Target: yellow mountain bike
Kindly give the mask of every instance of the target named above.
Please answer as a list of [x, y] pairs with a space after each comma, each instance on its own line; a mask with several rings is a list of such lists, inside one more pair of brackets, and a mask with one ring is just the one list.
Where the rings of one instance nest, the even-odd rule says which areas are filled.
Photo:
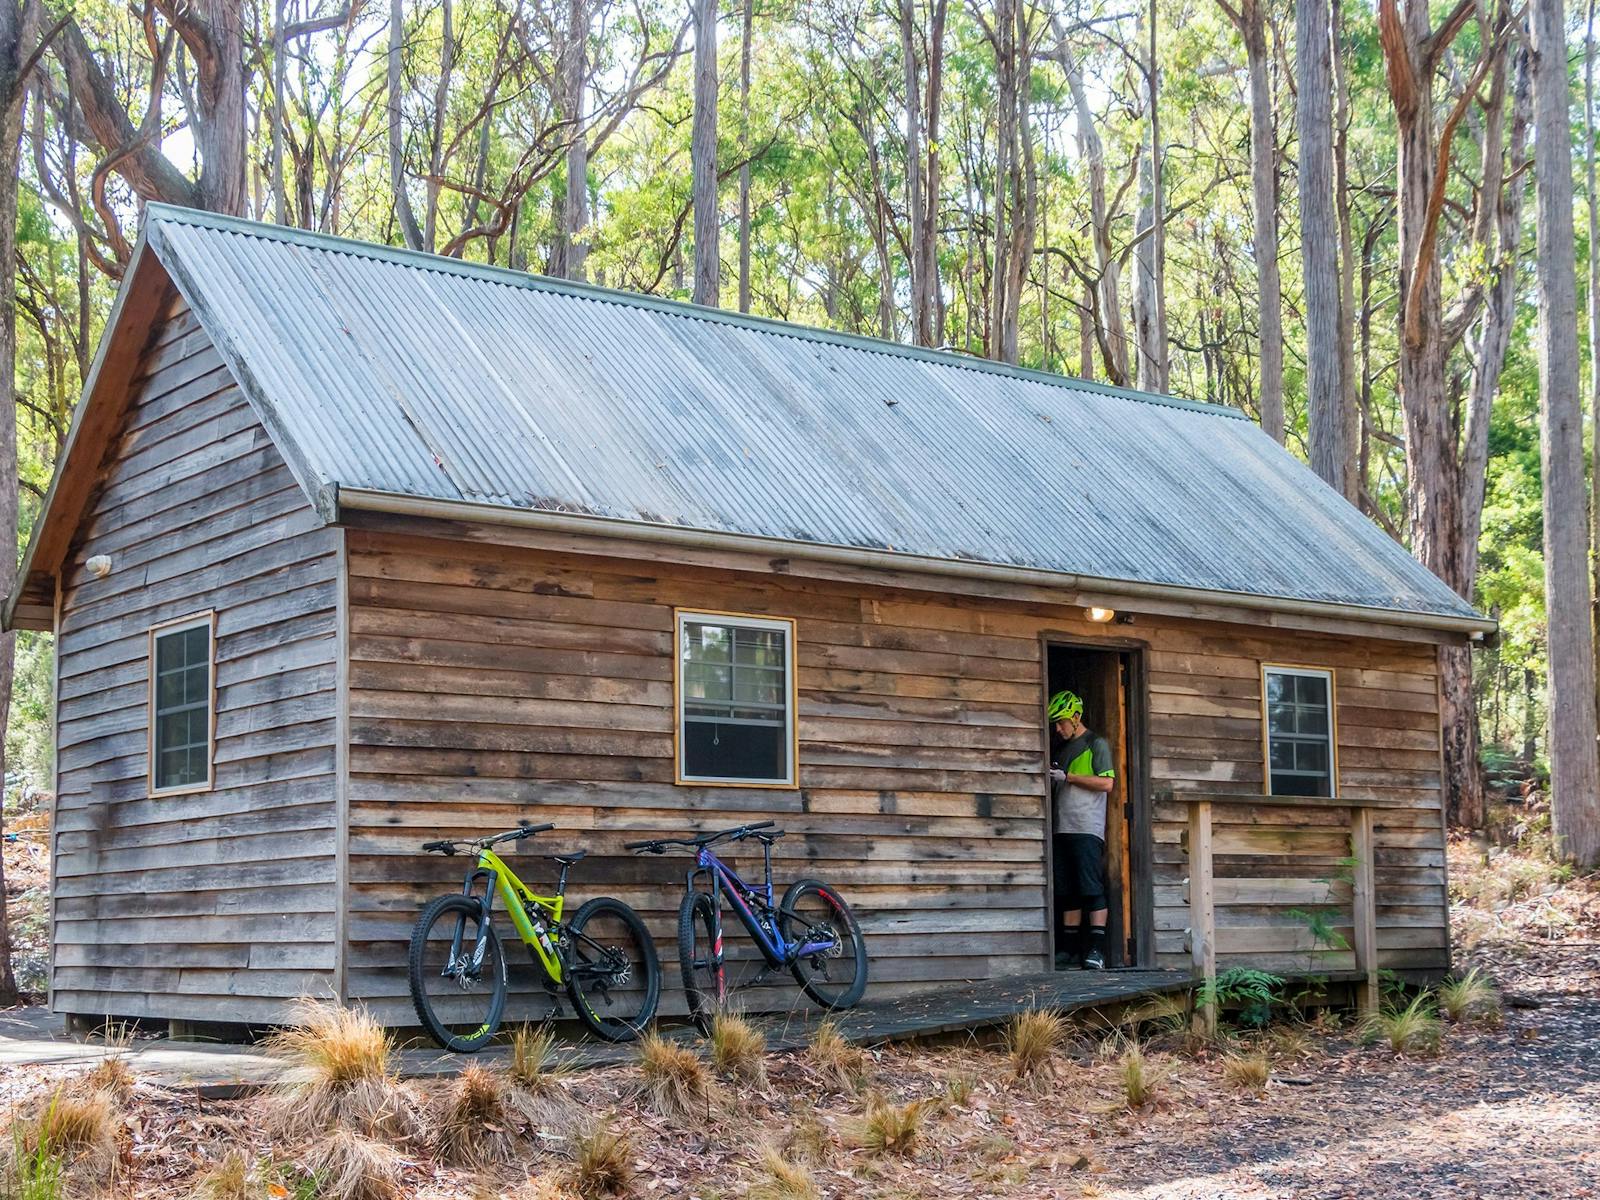
[[426, 905], [413, 930], [408, 960], [410, 990], [418, 1016], [432, 1038], [447, 1050], [477, 1051], [494, 1037], [504, 1013], [508, 990], [507, 966], [498, 934], [491, 921], [496, 896], [541, 972], [544, 988], [554, 996], [563, 985], [580, 1020], [592, 1033], [611, 1042], [635, 1039], [654, 1016], [660, 992], [660, 968], [654, 946], [642, 920], [632, 908], [613, 897], [594, 898], [583, 904], [569, 921], [563, 921], [565, 887], [571, 867], [586, 856], [586, 851], [547, 856], [560, 866], [559, 883], [552, 897], [532, 893], [491, 848], [502, 843], [518, 842], [555, 827], [523, 823], [516, 830], [472, 840], [428, 842], [422, 849], [448, 856], [475, 850], [476, 863], [466, 876], [462, 891], [439, 897]]

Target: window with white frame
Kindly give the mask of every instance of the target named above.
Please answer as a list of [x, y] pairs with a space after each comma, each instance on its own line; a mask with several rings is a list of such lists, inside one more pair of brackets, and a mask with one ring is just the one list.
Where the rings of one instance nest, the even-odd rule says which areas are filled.
[[209, 613], [151, 628], [149, 638], [150, 702], [150, 787], [153, 793], [201, 790], [211, 785], [214, 722], [213, 695], [213, 616]]
[[794, 786], [796, 780], [793, 654], [794, 623], [788, 620], [710, 613], [679, 611], [676, 626], [678, 731], [678, 781]]
[[1271, 795], [1329, 797], [1335, 794], [1335, 734], [1332, 672], [1322, 669], [1266, 665], [1263, 672], [1267, 731], [1268, 790]]

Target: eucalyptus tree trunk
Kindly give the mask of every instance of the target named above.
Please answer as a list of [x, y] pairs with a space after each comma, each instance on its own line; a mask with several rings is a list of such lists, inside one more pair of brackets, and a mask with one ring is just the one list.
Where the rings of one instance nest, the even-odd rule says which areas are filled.
[[[1443, 319], [1441, 273], [1436, 247], [1439, 209], [1435, 206], [1435, 181], [1441, 151], [1434, 124], [1432, 80], [1439, 54], [1450, 44], [1465, 17], [1434, 30], [1427, 0], [1378, 0], [1378, 23], [1390, 95], [1395, 109], [1398, 141], [1396, 218], [1399, 255], [1400, 333], [1398, 380], [1404, 421], [1407, 474], [1406, 515], [1412, 553], [1458, 594], [1467, 594], [1460, 549], [1462, 524], [1462, 464], [1454, 418], [1446, 396], [1444, 366], [1447, 348]], [[1465, 657], [1446, 655], [1441, 660], [1447, 811], [1452, 822], [1477, 826], [1483, 818], [1482, 772], [1464, 732], [1475, 719], [1475, 703]], [[1465, 107], [1459, 101], [1446, 123], [1444, 145]]]
[[[0, 273], [0, 596], [9, 596], [16, 587], [19, 501], [15, 377], [16, 344], [15, 263], [21, 139], [27, 80], [25, 66], [37, 36], [41, 12], [38, 0], [0, 2], [0, 261], [8, 265]], [[14, 679], [15, 632], [0, 633], [0, 780], [5, 776], [4, 731], [8, 727]], [[0, 1008], [16, 1004], [19, 994], [11, 962], [12, 946], [6, 905], [3, 861], [0, 861]]]
[[[1596, 439], [1595, 445], [1600, 447], [1600, 197], [1597, 193], [1595, 98], [1596, 39], [1595, 34], [1596, 0], [1589, 0], [1587, 10], [1584, 69], [1585, 178], [1588, 228], [1587, 283], [1587, 316], [1589, 343], [1589, 375], [1591, 420]], [[1594, 573], [1592, 588], [1595, 604], [1592, 625], [1600, 635], [1600, 453], [1595, 453], [1591, 491], [1591, 560]], [[1600, 636], [1596, 637], [1596, 663], [1597, 689], [1600, 689]]]
[[[1484, 214], [1493, 224], [1493, 250], [1469, 387], [1461, 472], [1462, 502], [1457, 555], [1460, 573], [1457, 589], [1466, 600], [1474, 599], [1492, 409], [1516, 322], [1518, 274], [1526, 178], [1517, 171], [1526, 154], [1531, 102], [1527, 54], [1519, 52], [1511, 72], [1511, 125], [1508, 143], [1503, 139], [1507, 64], [1503, 61], [1496, 68], [1495, 86], [1484, 112], [1485, 124], [1480, 160], [1484, 165]], [[1441, 727], [1446, 749], [1447, 786], [1458, 799], [1454, 816], [1460, 824], [1476, 828], [1484, 823], [1483, 790], [1476, 766], [1480, 755], [1480, 739], [1472, 675], [1472, 652], [1468, 646], [1448, 645], [1440, 647], [1442, 710]]]
[[740, 154], [738, 228], [738, 307], [740, 312], [749, 313], [751, 306], [751, 178], [749, 138], [753, 23], [754, 17], [753, 0], [743, 0], [740, 58]]
[[587, 277], [586, 260], [588, 247], [586, 232], [589, 222], [588, 189], [587, 183], [589, 148], [584, 109], [588, 62], [587, 53], [590, 28], [588, 0], [570, 0], [562, 68], [565, 115], [570, 124], [565, 170], [565, 184], [562, 204], [561, 273], [566, 278], [583, 282]]
[[1358, 396], [1355, 344], [1355, 256], [1349, 188], [1349, 146], [1350, 106], [1343, 36], [1343, 0], [1331, 0], [1330, 45], [1334, 87], [1334, 200], [1339, 237], [1338, 246], [1339, 295], [1338, 334], [1340, 354], [1341, 414], [1344, 430], [1344, 478], [1342, 492], [1359, 507], [1366, 484], [1365, 474], [1366, 458], [1359, 450], [1362, 443], [1361, 413]]
[[1310, 466], [1327, 483], [1344, 494], [1347, 456], [1339, 334], [1340, 289], [1336, 251], [1339, 238], [1333, 203], [1333, 132], [1332, 127], [1331, 16], [1327, 0], [1296, 0], [1297, 127], [1299, 142], [1299, 184], [1305, 321], [1307, 332], [1306, 365]]
[[1127, 357], [1127, 339], [1120, 298], [1120, 266], [1112, 246], [1103, 143], [1096, 129], [1081, 70], [1068, 45], [1063, 24], [1055, 17], [1056, 56], [1066, 76], [1074, 106], [1078, 147], [1089, 173], [1091, 235], [1094, 243], [1097, 274], [1095, 335], [1109, 382], [1125, 387], [1130, 381]]
[[1534, 159], [1538, 240], [1539, 368], [1548, 662], [1548, 714], [1553, 828], [1559, 851], [1586, 867], [1600, 864], [1600, 767], [1596, 751], [1595, 663], [1590, 608], [1582, 409], [1579, 380], [1569, 104], [1563, 0], [1532, 0], [1533, 94], [1536, 130]]
[[397, 223], [406, 246], [415, 250], [423, 249], [424, 241], [407, 194], [402, 123], [402, 57], [404, 45], [404, 13], [403, 0], [391, 0], [388, 44], [386, 60], [387, 112], [387, 125], [390, 183]]
[[1257, 276], [1260, 380], [1258, 400], [1261, 428], [1280, 444], [1284, 441], [1283, 343], [1281, 282], [1279, 262], [1278, 196], [1270, 62], [1266, 31], [1266, 0], [1244, 0], [1237, 9], [1223, 2], [1223, 10], [1237, 28], [1245, 45], [1249, 80], [1253, 248]]
[[717, 0], [695, 0], [695, 78], [691, 146], [693, 182], [694, 266], [693, 301], [715, 307], [719, 302], [720, 267], [717, 162], [717, 115], [718, 93], [717, 36]]
[[1135, 301], [1135, 336], [1137, 356], [1137, 387], [1163, 395], [1169, 390], [1169, 360], [1166, 341], [1163, 152], [1159, 105], [1159, 76], [1156, 41], [1156, 6], [1152, 0], [1144, 16], [1147, 36], [1143, 65], [1147, 83], [1148, 115], [1147, 141], [1140, 156], [1139, 171], [1140, 208], [1137, 231]]

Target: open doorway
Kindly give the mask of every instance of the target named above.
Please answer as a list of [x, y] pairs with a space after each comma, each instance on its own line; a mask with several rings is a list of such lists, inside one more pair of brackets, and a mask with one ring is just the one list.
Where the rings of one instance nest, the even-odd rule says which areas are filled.
[[[1133, 751], [1142, 736], [1137, 695], [1143, 691], [1136, 673], [1142, 666], [1136, 648], [1113, 647], [1047, 642], [1047, 696], [1066, 689], [1080, 696], [1084, 706], [1083, 723], [1106, 740], [1116, 778], [1105, 802], [1105, 878], [1108, 908], [1106, 946], [1107, 967], [1143, 966], [1150, 952], [1140, 935], [1145, 872], [1140, 870], [1145, 856], [1138, 853], [1144, 821], [1134, 798], [1143, 795], [1141, 756]], [[1070, 944], [1062, 922], [1072, 898], [1057, 894], [1052, 881], [1050, 912], [1052, 963]], [[1053, 881], [1059, 816], [1053, 797], [1048, 811], [1050, 867]], [[1061, 747], [1053, 729], [1047, 729], [1053, 763]]]

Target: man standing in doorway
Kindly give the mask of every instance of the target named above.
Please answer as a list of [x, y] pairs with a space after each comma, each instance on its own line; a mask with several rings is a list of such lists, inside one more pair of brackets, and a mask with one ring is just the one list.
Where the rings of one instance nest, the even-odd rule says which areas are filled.
[[1083, 702], [1074, 692], [1063, 690], [1051, 696], [1047, 711], [1054, 731], [1051, 775], [1055, 804], [1054, 882], [1057, 899], [1064, 904], [1062, 948], [1056, 955], [1057, 968], [1105, 969], [1108, 896], [1104, 858], [1107, 798], [1116, 781], [1113, 760], [1107, 741], [1083, 724]]

